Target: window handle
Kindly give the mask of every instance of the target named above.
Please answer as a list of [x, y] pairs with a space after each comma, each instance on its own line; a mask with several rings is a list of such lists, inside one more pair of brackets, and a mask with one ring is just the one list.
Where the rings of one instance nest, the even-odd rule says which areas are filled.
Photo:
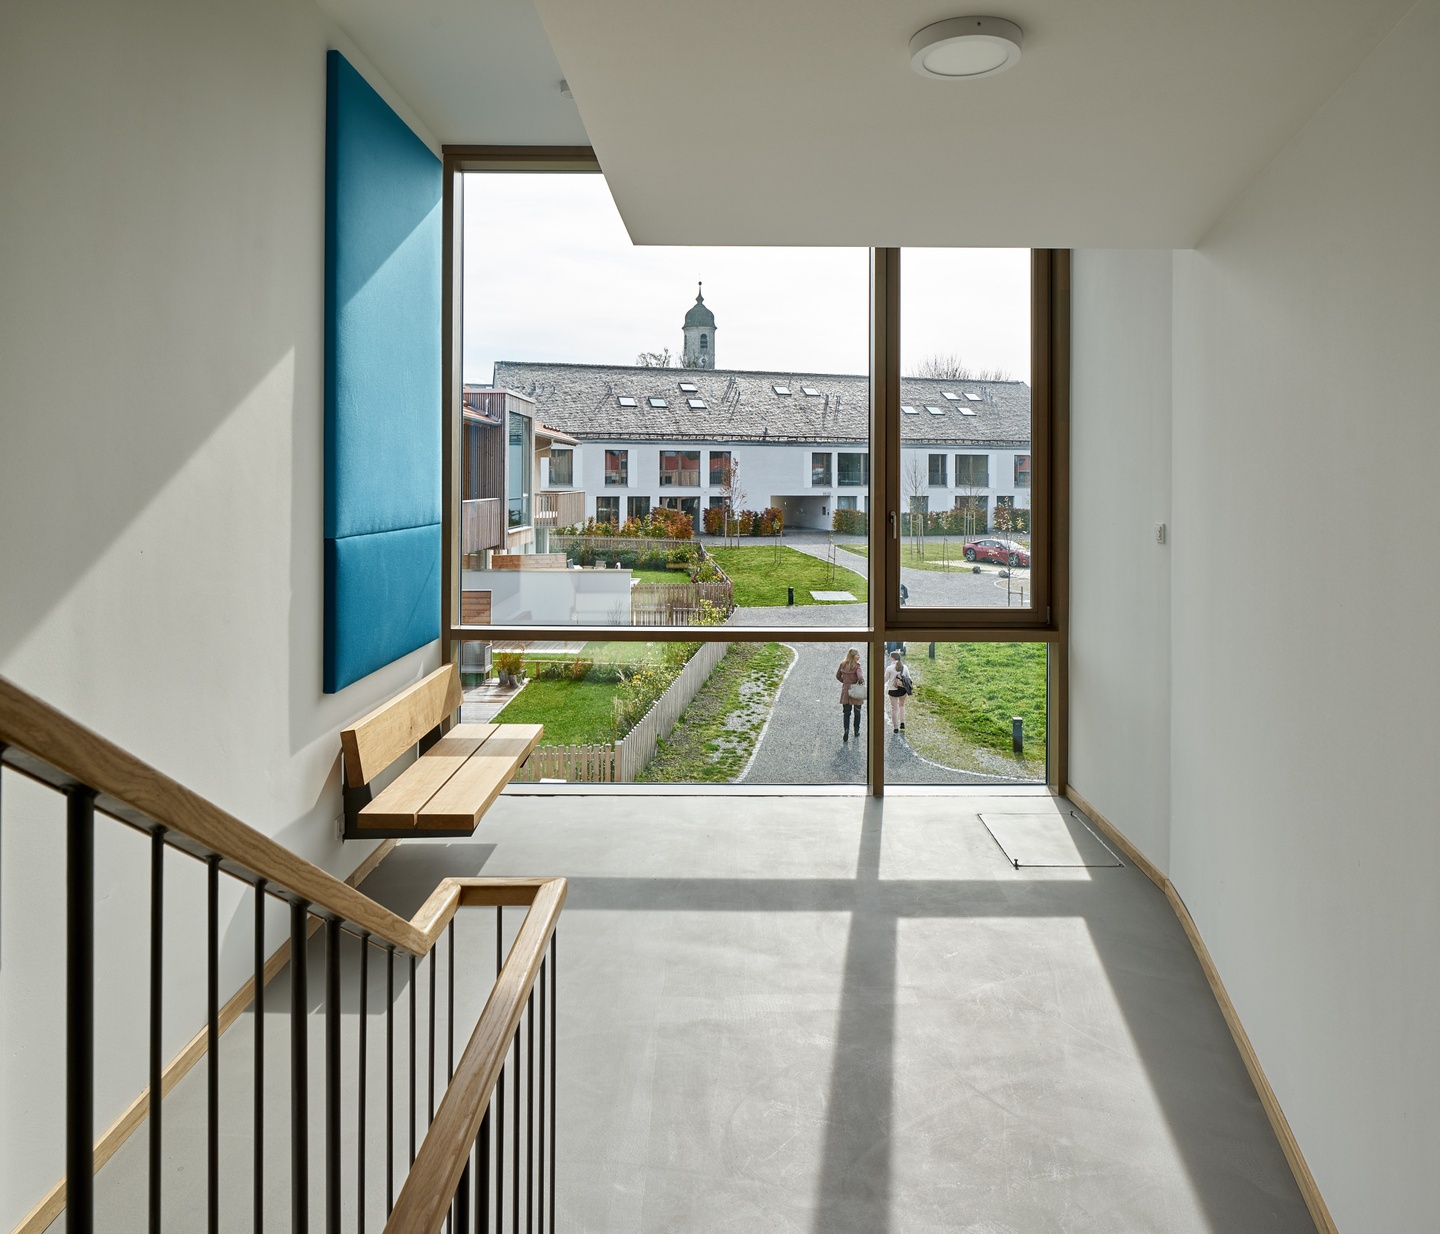
[[895, 511], [891, 511], [889, 515], [891, 535], [892, 539], [899, 540], [898, 525], [898, 516]]

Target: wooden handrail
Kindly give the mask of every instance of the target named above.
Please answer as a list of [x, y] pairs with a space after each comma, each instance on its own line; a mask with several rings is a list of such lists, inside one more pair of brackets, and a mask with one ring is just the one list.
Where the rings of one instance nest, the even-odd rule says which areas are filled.
[[253, 883], [257, 878], [305, 903], [317, 914], [328, 914], [370, 933], [374, 940], [418, 957], [427, 954], [450, 920], [460, 899], [455, 880], [443, 880], [412, 919], [408, 921], [39, 699], [0, 676], [0, 740], [6, 764], [62, 789], [76, 783], [97, 791], [97, 809], [147, 831], [157, 824], [167, 829], [167, 842], [220, 856], [225, 870]]
[[561, 878], [495, 880], [459, 879], [446, 881], [462, 906], [529, 904], [529, 909], [406, 1179], [384, 1231], [388, 1234], [436, 1234], [444, 1222], [477, 1136], [481, 1122], [547, 950], [567, 894], [567, 881]]

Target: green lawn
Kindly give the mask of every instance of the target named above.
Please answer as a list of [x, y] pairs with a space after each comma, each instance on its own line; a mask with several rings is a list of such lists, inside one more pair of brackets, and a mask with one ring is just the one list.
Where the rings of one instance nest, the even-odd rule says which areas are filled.
[[631, 571], [633, 579], [646, 583], [679, 584], [687, 583], [689, 579], [687, 572], [680, 571], [641, 569], [636, 568]]
[[545, 726], [542, 743], [548, 745], [609, 743], [612, 739], [613, 701], [619, 685], [612, 682], [532, 680], [496, 716], [497, 723], [539, 723]]
[[[613, 664], [628, 665], [662, 659], [664, 643], [647, 642], [592, 641], [585, 644], [579, 656], [596, 664]], [[575, 658], [573, 653], [538, 652], [533, 654], [526, 653], [527, 665], [536, 660], [551, 660], [558, 659], [569, 661]], [[533, 675], [533, 668], [526, 671]]]
[[734, 602], [741, 607], [786, 606], [787, 588], [794, 586], [796, 605], [816, 604], [809, 594], [812, 590], [850, 591], [858, 602], [867, 599], [866, 579], [848, 569], [837, 567], [831, 580], [828, 563], [788, 547], [780, 547], [778, 554], [773, 546], [714, 548], [709, 551], [734, 584]]
[[[907, 734], [918, 752], [948, 765], [988, 770], [1004, 770], [1003, 764], [1010, 764], [1010, 775], [1044, 775], [1046, 726], [1046, 647], [1040, 643], [970, 643], [937, 645], [937, 659], [929, 660], [925, 644], [915, 643], [908, 661], [917, 689], [911, 700]], [[1024, 719], [1025, 760], [1015, 760], [1012, 753], [1011, 718], [1015, 715]], [[985, 752], [978, 766], [972, 752]]]
[[639, 781], [654, 783], [730, 783], [740, 774], [751, 756], [793, 652], [778, 643], [733, 645], [683, 714], [674, 731], [639, 777]]

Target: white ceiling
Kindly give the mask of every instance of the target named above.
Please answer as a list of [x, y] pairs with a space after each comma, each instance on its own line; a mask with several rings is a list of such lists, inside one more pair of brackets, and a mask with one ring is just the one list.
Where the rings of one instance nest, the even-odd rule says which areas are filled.
[[[1413, 0], [1023, 0], [942, 5], [926, 0], [413, 0], [320, 0], [443, 143], [593, 144], [631, 236], [637, 243], [1185, 247], [1193, 245], [1407, 10]], [[1027, 32], [1022, 62], [1000, 76], [973, 83], [922, 79], [909, 68], [907, 42], [916, 29], [969, 11], [1016, 20]], [[575, 103], [558, 93], [562, 76], [572, 85]]]
[[589, 145], [574, 101], [561, 95], [562, 72], [531, 0], [316, 0], [320, 8], [331, 16], [442, 144]]

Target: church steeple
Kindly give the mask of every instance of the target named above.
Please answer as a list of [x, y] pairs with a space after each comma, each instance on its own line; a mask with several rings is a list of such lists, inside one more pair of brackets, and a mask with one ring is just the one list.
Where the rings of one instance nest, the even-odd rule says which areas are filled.
[[682, 366], [686, 368], [715, 368], [715, 317], [703, 300], [703, 283], [700, 283], [695, 303], [685, 315], [683, 328], [684, 342], [682, 352]]

